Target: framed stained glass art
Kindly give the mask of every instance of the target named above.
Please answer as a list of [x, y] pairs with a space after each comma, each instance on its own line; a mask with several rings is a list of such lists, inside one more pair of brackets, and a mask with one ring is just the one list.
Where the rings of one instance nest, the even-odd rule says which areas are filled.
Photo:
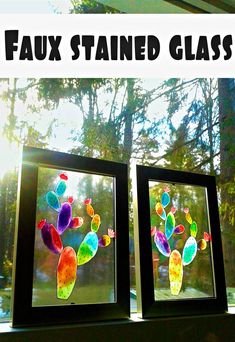
[[136, 198], [135, 223], [136, 255], [136, 261], [140, 266], [139, 272], [137, 276], [137, 295], [139, 299], [139, 310], [145, 318], [164, 316], [224, 312], [227, 308], [223, 260], [215, 180], [213, 176], [141, 166], [136, 166], [136, 174], [137, 189]]
[[46, 150], [24, 147], [18, 202], [18, 221], [16, 233], [16, 243], [14, 273], [13, 317], [12, 326], [20, 326], [78, 322], [125, 318], [129, 318], [129, 256], [127, 168], [125, 164], [111, 162]]

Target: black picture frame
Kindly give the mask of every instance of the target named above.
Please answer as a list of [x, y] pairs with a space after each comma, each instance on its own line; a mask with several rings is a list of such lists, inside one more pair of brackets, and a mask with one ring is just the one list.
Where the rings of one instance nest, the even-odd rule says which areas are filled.
[[[222, 247], [219, 218], [216, 187], [215, 177], [212, 176], [152, 167], [136, 165], [136, 178], [135, 211], [135, 215], [136, 265], [138, 265], [137, 274], [137, 298], [138, 312], [141, 313], [143, 318], [205, 314], [220, 313], [227, 311], [227, 302]], [[149, 182], [153, 181], [165, 183], [199, 186], [206, 188], [207, 198], [208, 221], [211, 228], [211, 232], [212, 238], [210, 242], [214, 284], [214, 296], [205, 298], [175, 299], [156, 300], [154, 289], [153, 269], [152, 244], [150, 229], [151, 225], [150, 218]]]
[[[129, 256], [128, 200], [128, 190], [127, 165], [125, 164], [78, 156], [76, 155], [42, 149], [28, 147], [24, 147], [23, 152], [21, 174], [18, 191], [18, 216], [16, 230], [13, 281], [14, 287], [13, 291], [12, 310], [12, 326], [15, 327], [72, 323], [120, 319], [127, 319], [130, 315]], [[38, 171], [39, 167], [45, 167], [55, 169], [59, 169], [113, 177], [114, 195], [115, 228], [117, 238], [115, 238], [115, 287], [116, 293], [115, 302], [109, 303], [104, 303], [46, 306], [32, 306], [33, 271], [35, 234], [35, 222], [37, 194], [37, 187]]]

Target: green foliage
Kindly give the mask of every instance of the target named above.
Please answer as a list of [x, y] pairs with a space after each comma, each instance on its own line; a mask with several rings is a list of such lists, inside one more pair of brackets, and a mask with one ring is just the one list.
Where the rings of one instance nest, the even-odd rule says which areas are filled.
[[234, 230], [228, 230], [227, 232], [226, 226], [230, 226], [235, 226], [235, 206], [231, 202], [235, 197], [235, 178], [230, 182], [225, 183], [221, 186], [222, 190], [225, 194], [227, 201], [222, 202], [220, 208], [220, 213], [222, 221], [226, 222], [226, 225], [224, 228], [224, 234], [233, 239], [231, 239], [231, 240], [235, 247], [235, 237]]
[[[175, 79], [164, 82], [164, 87], [167, 87], [166, 97], [168, 104], [168, 114], [167, 118], [171, 135], [169, 142], [170, 145], [166, 151], [166, 155], [174, 168], [178, 168], [195, 171], [204, 172], [208, 172], [212, 174], [218, 173], [219, 171], [214, 162], [214, 157], [219, 154], [219, 122], [218, 101], [217, 84], [216, 80], [210, 79], [196, 79], [188, 80]], [[179, 113], [179, 110], [185, 112], [181, 119], [177, 129], [172, 122], [172, 120], [176, 121], [176, 117]], [[171, 149], [173, 154], [173, 158], [171, 158]]]
[[0, 245], [0, 274], [3, 278], [4, 286], [9, 286], [11, 281], [12, 266], [13, 254], [13, 241], [15, 226], [16, 204], [17, 182], [17, 176], [18, 176], [16, 172], [7, 172], [3, 178], [0, 182]]
[[7, 258], [6, 258], [3, 263], [2, 274], [2, 275], [8, 282], [6, 283], [6, 287], [8, 284], [8, 286], [10, 285], [10, 281], [12, 272], [12, 264], [13, 266], [12, 260], [10, 260]]
[[71, 0], [73, 7], [72, 13], [76, 13], [77, 14], [82, 13], [93, 14], [112, 13], [120, 13], [119, 11], [109, 6], [106, 6], [96, 1], [90, 0]]
[[66, 79], [61, 78], [45, 79], [38, 79], [37, 86], [38, 96], [39, 100], [44, 101], [46, 107], [51, 108], [55, 108], [59, 106], [60, 100], [64, 99], [68, 99], [72, 102], [78, 105], [82, 101], [82, 97], [94, 92], [99, 89], [99, 87], [106, 81], [103, 79], [76, 79], [72, 78]]
[[[40, 119], [40, 114], [35, 115], [39, 110], [39, 106], [34, 105], [28, 102], [28, 98], [31, 98], [32, 94], [31, 92], [35, 87], [35, 81], [27, 80], [27, 85], [18, 86], [20, 80], [16, 79], [9, 79], [7, 88], [3, 92], [1, 98], [4, 102], [4, 103], [8, 108], [8, 113], [6, 121], [3, 127], [3, 134], [9, 142], [16, 142], [19, 144], [41, 147], [47, 147], [47, 139], [51, 136], [54, 123], [55, 125], [56, 120], [52, 120], [45, 134], [41, 133], [37, 126], [38, 122], [38, 119]], [[18, 109], [22, 106], [26, 107], [25, 108], [25, 112], [21, 113], [20, 114]], [[32, 121], [32, 117], [33, 113], [37, 119], [33, 120]]]
[[197, 153], [192, 153], [194, 149], [187, 143], [188, 137], [187, 130], [185, 130], [185, 125], [181, 124], [178, 129], [177, 129], [171, 134], [166, 151], [165, 158], [165, 165], [170, 168], [173, 169], [185, 170], [189, 170], [199, 163]]
[[83, 147], [76, 149], [71, 150], [82, 155], [91, 156], [95, 156], [101, 159], [112, 160], [120, 161], [119, 160], [121, 148], [120, 141], [120, 132], [118, 129], [118, 124], [114, 122], [108, 122], [99, 116], [94, 120], [90, 120], [90, 118], [84, 118], [83, 125], [83, 130], [80, 141]]
[[168, 121], [169, 119], [169, 122], [173, 115], [181, 110], [185, 103], [188, 97], [188, 92], [186, 91], [185, 93], [184, 89], [185, 85], [183, 80], [175, 78], [174, 78], [164, 81], [162, 85], [163, 89], [171, 89], [165, 93], [168, 105], [167, 112], [168, 110]]

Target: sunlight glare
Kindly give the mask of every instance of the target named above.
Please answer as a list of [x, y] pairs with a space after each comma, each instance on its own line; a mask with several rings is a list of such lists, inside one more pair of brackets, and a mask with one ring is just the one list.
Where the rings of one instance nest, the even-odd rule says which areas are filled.
[[4, 137], [0, 136], [0, 144], [1, 148], [0, 159], [0, 179], [2, 179], [6, 172], [14, 170], [19, 165], [20, 153], [20, 148], [15, 144], [14, 143], [10, 144]]

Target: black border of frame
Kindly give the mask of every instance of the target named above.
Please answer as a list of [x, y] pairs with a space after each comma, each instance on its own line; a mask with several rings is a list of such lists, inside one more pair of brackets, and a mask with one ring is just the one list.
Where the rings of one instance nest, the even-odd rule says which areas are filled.
[[[137, 253], [140, 271], [137, 277], [137, 284], [139, 281], [139, 293], [136, 295], [140, 297], [140, 310], [143, 318], [150, 318], [160, 316], [167, 316], [190, 315], [214, 313], [221, 313], [227, 311], [227, 301], [222, 248], [216, 188], [215, 177], [211, 176], [186, 172], [136, 165], [137, 194], [138, 232], [139, 249]], [[150, 227], [149, 202], [149, 183], [150, 180], [201, 186], [207, 188], [209, 218], [212, 234], [212, 256], [214, 267], [214, 277], [216, 296], [212, 298], [192, 299], [161, 301], [155, 301], [154, 296], [154, 291], [152, 265], [152, 253]]]
[[[130, 315], [130, 296], [129, 273], [129, 238], [128, 215], [128, 180], [127, 165], [119, 163], [78, 156], [64, 153], [29, 147], [24, 147], [21, 174], [19, 183], [18, 210], [18, 218], [16, 226], [14, 266], [13, 278], [12, 323], [13, 327], [71, 323], [117, 319], [127, 319]], [[32, 307], [33, 265], [35, 230], [36, 200], [37, 192], [37, 179], [39, 166], [75, 171], [79, 171], [88, 173], [111, 176], [115, 178], [116, 226], [117, 235], [116, 244], [116, 303], [80, 305], [75, 305]]]

